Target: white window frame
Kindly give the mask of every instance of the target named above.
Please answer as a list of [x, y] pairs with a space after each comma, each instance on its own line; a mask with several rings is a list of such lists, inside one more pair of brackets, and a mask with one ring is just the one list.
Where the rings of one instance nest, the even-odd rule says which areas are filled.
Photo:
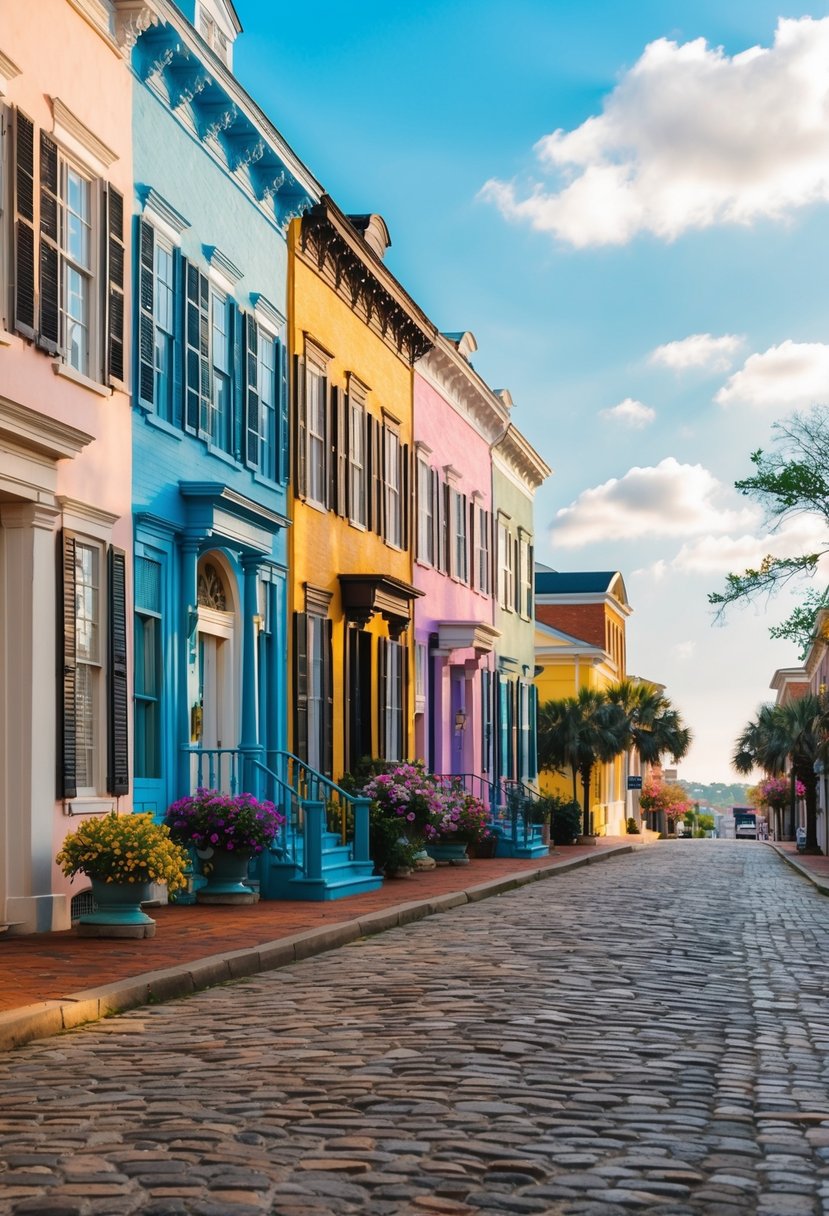
[[352, 385], [348, 394], [348, 458], [349, 498], [349, 520], [352, 525], [362, 529], [367, 528], [367, 501], [368, 497], [366, 455], [366, 404], [364, 399], [356, 395]]
[[[279, 440], [279, 370], [277, 366], [277, 338], [270, 329], [258, 322], [257, 327], [257, 388], [259, 407], [258, 446], [259, 450], [258, 469], [261, 475], [272, 481], [276, 478], [278, 444]], [[270, 365], [264, 356], [266, 351], [270, 352], [271, 360]], [[266, 401], [266, 388], [270, 395], [270, 401]]]
[[476, 503], [474, 508], [475, 518], [475, 585], [477, 590], [488, 596], [491, 592], [490, 532], [490, 514], [482, 504]]
[[435, 567], [435, 522], [434, 471], [428, 462], [422, 455], [418, 455], [416, 462], [417, 476], [417, 509], [418, 513], [417, 556], [418, 561], [431, 567]]
[[452, 550], [451, 560], [452, 575], [458, 582], [469, 583], [469, 548], [467, 502], [466, 496], [458, 489], [450, 487], [451, 524]]
[[305, 404], [306, 424], [306, 497], [308, 502], [322, 509], [327, 509], [327, 466], [326, 457], [327, 435], [327, 404], [325, 398], [326, 372], [324, 368], [309, 360], [306, 364]]
[[533, 573], [530, 562], [531, 538], [524, 530], [519, 528], [518, 562], [519, 560], [518, 581], [519, 586], [518, 605], [519, 614], [525, 619], [530, 619], [532, 608], [532, 587]]
[[[98, 797], [106, 788], [106, 695], [107, 599], [107, 547], [93, 538], [75, 535], [75, 594], [74, 617], [76, 636], [75, 744], [76, 748], [76, 773], [80, 774], [80, 757], [83, 751], [89, 753], [85, 783], [77, 782], [77, 798]], [[97, 644], [88, 656], [81, 654], [81, 640], [85, 615], [80, 612], [80, 600], [87, 585], [80, 577], [79, 557], [82, 552], [93, 553], [96, 566], [97, 586], [88, 587], [97, 601], [89, 615], [97, 635]], [[90, 714], [82, 720], [81, 705], [82, 670], [90, 684], [92, 704]], [[82, 736], [87, 725], [90, 729], [91, 743], [82, 747]]]
[[[233, 441], [233, 386], [230, 320], [231, 315], [230, 298], [227, 293], [217, 289], [211, 281], [209, 288], [210, 376], [211, 383], [208, 410], [208, 424], [205, 428], [210, 446], [232, 455]], [[218, 362], [216, 312], [218, 306], [223, 310], [225, 327], [223, 333], [225, 365]], [[221, 385], [226, 387], [226, 403], [223, 409], [221, 397]]]
[[386, 648], [385, 681], [385, 704], [383, 708], [384, 750], [384, 760], [401, 761], [405, 750], [405, 735], [404, 731], [405, 717], [402, 700], [403, 694], [403, 665], [405, 650], [403, 644], [389, 639]]
[[322, 729], [325, 716], [325, 673], [326, 617], [308, 612], [307, 617], [307, 739], [308, 754], [307, 762], [316, 771], [321, 772], [324, 764]]
[[501, 608], [507, 611], [513, 611], [514, 604], [513, 600], [514, 594], [513, 547], [511, 534], [507, 518], [499, 515], [497, 527], [498, 592], [498, 601]]
[[383, 479], [385, 503], [385, 525], [384, 530], [386, 543], [397, 549], [402, 548], [402, 497], [401, 474], [401, 447], [400, 434], [396, 428], [384, 421], [383, 430]]
[[[175, 344], [175, 311], [177, 304], [175, 289], [175, 260], [176, 252], [174, 244], [154, 226], [153, 249], [153, 356], [154, 378], [153, 390], [155, 411], [163, 420], [172, 423], [174, 414], [174, 362], [176, 357]], [[169, 293], [169, 329], [162, 324], [160, 313], [160, 302], [163, 294]], [[169, 362], [166, 372], [166, 380], [162, 379], [159, 364], [159, 353], [161, 348], [160, 335], [164, 337], [163, 347], [167, 352]], [[169, 258], [170, 281], [168, 285], [160, 276], [159, 261], [162, 254]], [[161, 383], [166, 383], [166, 401], [161, 399]]]

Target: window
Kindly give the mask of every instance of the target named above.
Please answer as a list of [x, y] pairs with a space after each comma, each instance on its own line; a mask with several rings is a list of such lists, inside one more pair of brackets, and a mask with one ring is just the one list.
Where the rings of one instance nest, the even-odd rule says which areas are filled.
[[404, 731], [404, 670], [405, 648], [401, 643], [390, 640], [381, 639], [383, 668], [381, 714], [381, 724], [383, 744], [382, 756], [388, 760], [402, 760], [405, 746]]
[[511, 611], [514, 603], [514, 585], [512, 537], [507, 524], [503, 519], [499, 519], [497, 536], [498, 570], [498, 602], [502, 608]]
[[490, 571], [490, 515], [483, 507], [477, 506], [474, 509], [476, 521], [475, 536], [475, 575], [477, 589], [488, 596], [491, 590]]
[[416, 643], [415, 648], [415, 714], [425, 712], [427, 693], [427, 673], [428, 651], [425, 643]]
[[348, 447], [349, 475], [349, 516], [352, 523], [365, 528], [367, 521], [366, 503], [367, 499], [366, 456], [365, 447], [366, 417], [364, 404], [349, 397], [349, 424]]
[[124, 380], [124, 281], [123, 196], [111, 186], [100, 181], [64, 153], [52, 136], [41, 130], [38, 139], [34, 123], [18, 110], [14, 112], [14, 270], [13, 328], [84, 376], [99, 380]]
[[232, 452], [231, 436], [232, 430], [230, 331], [228, 298], [224, 295], [211, 290], [210, 300], [211, 330], [212, 393], [203, 400], [201, 427], [213, 444], [226, 452]]
[[417, 459], [417, 504], [418, 514], [417, 557], [421, 562], [434, 566], [435, 558], [434, 479], [434, 472], [424, 460]]
[[154, 288], [153, 292], [154, 350], [154, 399], [159, 416], [169, 422], [173, 421], [174, 304], [174, 264], [172, 248], [156, 237], [154, 244]]
[[330, 593], [306, 587], [306, 601], [314, 607], [314, 611], [294, 613], [294, 670], [295, 738], [297, 755], [314, 769], [331, 776], [333, 763], [332, 621], [316, 610], [331, 601]]
[[100, 547], [78, 541], [75, 546], [75, 625], [76, 649], [75, 741], [76, 779], [79, 793], [95, 793], [99, 787], [98, 782], [97, 763], [100, 752], [101, 731], [100, 727], [102, 662], [101, 645], [102, 626], [101, 577]]
[[385, 539], [391, 545], [400, 548], [402, 544], [401, 468], [401, 450], [399, 437], [396, 431], [385, 425], [383, 431], [384, 455]]
[[526, 534], [519, 530], [518, 560], [519, 562], [517, 607], [522, 617], [528, 619], [532, 616], [533, 608], [533, 575], [532, 546]]
[[259, 404], [258, 453], [259, 469], [263, 475], [273, 480], [276, 475], [276, 459], [278, 426], [277, 393], [277, 346], [273, 337], [260, 326], [257, 337], [257, 377]]
[[308, 615], [308, 698], [307, 702], [308, 724], [308, 740], [307, 763], [319, 772], [322, 768], [322, 733], [324, 714], [324, 621], [320, 616]]
[[467, 504], [466, 496], [453, 489], [450, 494], [451, 501], [453, 545], [452, 566], [452, 575], [461, 582], [468, 582], [469, 573], [468, 566]]
[[306, 383], [307, 458], [307, 496], [310, 501], [322, 507], [327, 506], [327, 471], [326, 446], [327, 420], [326, 399], [327, 381], [317, 368], [308, 365]]
[[136, 778], [160, 778], [162, 774], [161, 749], [161, 564], [139, 556], [135, 561], [135, 715], [134, 770]]

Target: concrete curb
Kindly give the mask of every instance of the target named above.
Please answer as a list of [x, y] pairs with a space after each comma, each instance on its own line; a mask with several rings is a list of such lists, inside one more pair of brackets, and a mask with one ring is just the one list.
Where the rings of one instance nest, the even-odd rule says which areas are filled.
[[811, 882], [822, 895], [829, 896], [829, 879], [814, 873], [795, 856], [780, 848], [772, 842], [767, 842], [776, 854], [800, 874]]
[[470, 886], [465, 889], [419, 901], [406, 902], [337, 924], [299, 933], [251, 947], [210, 956], [167, 969], [153, 971], [14, 1010], [0, 1012], [0, 1050], [6, 1050], [148, 1004], [181, 998], [211, 987], [285, 966], [379, 933], [491, 897], [502, 895], [525, 885], [630, 852], [640, 846], [620, 845], [581, 857]]

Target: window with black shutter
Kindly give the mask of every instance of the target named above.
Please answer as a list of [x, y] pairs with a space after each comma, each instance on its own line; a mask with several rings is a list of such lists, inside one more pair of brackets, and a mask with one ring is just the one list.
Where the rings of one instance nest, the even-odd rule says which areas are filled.
[[107, 381], [122, 384], [125, 378], [125, 342], [124, 325], [125, 319], [124, 298], [125, 276], [124, 211], [123, 195], [111, 184], [106, 187], [105, 193], [107, 208], [106, 240], [107, 262], [107, 304], [106, 327]]
[[258, 469], [260, 465], [260, 436], [261, 428], [260, 417], [258, 329], [255, 319], [247, 315], [244, 319], [245, 341], [245, 393], [244, 410], [245, 460], [250, 467]]
[[308, 762], [308, 618], [306, 613], [294, 612], [293, 680], [294, 708], [294, 750], [301, 760]]
[[126, 554], [121, 550], [110, 547], [108, 554], [109, 643], [108, 654], [108, 745], [107, 790], [114, 795], [123, 795], [129, 791], [129, 754], [126, 609]]
[[137, 386], [139, 403], [151, 408], [155, 405], [155, 233], [153, 226], [142, 219], [138, 219], [138, 260], [137, 325], [138, 333], [137, 366]]
[[62, 645], [60, 655], [62, 660], [58, 683], [59, 719], [59, 745], [58, 798], [73, 798], [77, 795], [76, 764], [76, 666], [75, 540], [73, 536], [64, 531], [61, 537], [60, 587], [61, 591], [60, 619], [63, 627]]
[[185, 429], [195, 434], [199, 433], [200, 421], [209, 419], [212, 407], [211, 396], [209, 281], [192, 262], [184, 262], [185, 293], [184, 304], [185, 317], [184, 332], [184, 381], [185, 403], [184, 421]]
[[34, 338], [36, 325], [35, 306], [36, 275], [35, 270], [35, 250], [36, 246], [34, 220], [35, 182], [35, 130], [33, 121], [16, 109], [14, 118], [14, 328], [28, 338]]

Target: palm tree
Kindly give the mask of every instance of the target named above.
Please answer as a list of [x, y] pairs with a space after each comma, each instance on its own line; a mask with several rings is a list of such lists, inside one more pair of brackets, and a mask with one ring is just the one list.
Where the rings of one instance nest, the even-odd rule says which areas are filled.
[[658, 764], [663, 755], [670, 755], [675, 763], [687, 755], [692, 739], [692, 733], [684, 724], [679, 713], [659, 689], [643, 681], [625, 678], [606, 689], [608, 700], [621, 708], [625, 715], [625, 750], [634, 750], [642, 764]]
[[611, 761], [625, 750], [625, 715], [620, 706], [611, 702], [603, 691], [582, 687], [575, 696], [548, 702], [540, 707], [538, 719], [538, 751], [540, 767], [549, 771], [559, 771], [567, 765], [571, 768], [575, 793], [577, 775], [582, 784], [583, 828], [585, 836], [591, 833], [590, 784], [595, 764]]
[[759, 767], [771, 775], [789, 766], [793, 781], [801, 781], [805, 788], [806, 824], [806, 852], [819, 852], [817, 837], [817, 776], [814, 769], [815, 763], [823, 758], [827, 745], [826, 727], [829, 723], [825, 701], [811, 693], [782, 705], [761, 707], [756, 720], [749, 722], [737, 741], [732, 763], [739, 773], [750, 773], [753, 767]]

